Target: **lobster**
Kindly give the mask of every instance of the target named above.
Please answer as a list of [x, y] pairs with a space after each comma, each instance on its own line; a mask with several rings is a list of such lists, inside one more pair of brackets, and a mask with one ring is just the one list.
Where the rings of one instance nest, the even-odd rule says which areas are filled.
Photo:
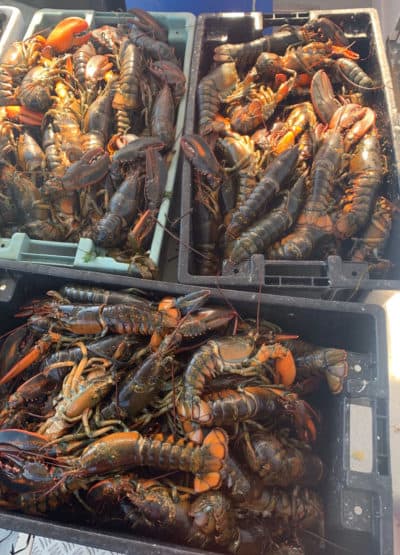
[[313, 440], [316, 436], [316, 429], [313, 420], [315, 414], [305, 402], [298, 399], [297, 395], [273, 386], [250, 386], [242, 388], [238, 391], [234, 390], [225, 390], [204, 395], [199, 403], [189, 408], [184, 408], [178, 405], [178, 413], [184, 424], [184, 429], [195, 442], [202, 437], [197, 428], [191, 424], [197, 424], [205, 427], [220, 426], [236, 426], [240, 422], [244, 422], [248, 420], [259, 420], [264, 421], [276, 414], [284, 418], [292, 416], [297, 435], [302, 439]]
[[107, 212], [98, 223], [94, 237], [94, 241], [97, 245], [105, 247], [112, 247], [118, 245], [121, 234], [128, 232], [128, 228], [133, 222], [136, 216], [138, 210], [139, 198], [141, 190], [138, 171], [128, 173], [116, 192], [111, 197]]
[[290, 350], [293, 354], [296, 366], [296, 376], [298, 380], [308, 380], [314, 376], [324, 376], [331, 392], [334, 394], [340, 393], [343, 389], [344, 382], [347, 376], [348, 372], [347, 352], [343, 349], [325, 348], [318, 348], [304, 341], [298, 340], [288, 340], [283, 342]]
[[197, 546], [202, 548], [213, 545], [226, 548], [234, 554], [237, 550], [237, 544], [239, 540], [239, 530], [236, 525], [234, 512], [229, 500], [220, 492], [210, 492], [202, 493], [191, 502], [185, 495], [181, 495], [162, 484], [155, 481], [136, 480], [127, 476], [123, 476], [119, 479], [106, 479], [95, 484], [88, 490], [87, 499], [90, 506], [102, 506], [102, 513], [106, 515], [109, 510], [105, 503], [111, 504], [114, 508], [113, 515], [121, 514], [123, 519], [127, 524], [144, 532], [155, 534], [159, 537], [172, 540], [178, 537], [190, 545]]
[[140, 81], [144, 63], [140, 49], [127, 39], [121, 42], [119, 57], [121, 69], [120, 76], [118, 83], [118, 87], [112, 102], [113, 108], [121, 110], [122, 109], [131, 110], [140, 108], [140, 100], [139, 91]]
[[343, 154], [343, 140], [340, 134], [332, 130], [327, 134], [321, 147], [317, 153], [313, 163], [311, 175], [313, 185], [311, 194], [306, 202], [305, 206], [297, 221], [294, 231], [283, 239], [280, 244], [273, 245], [268, 252], [268, 256], [273, 259], [288, 259], [293, 260], [307, 258], [318, 248], [322, 242], [333, 235], [333, 226], [332, 219], [328, 212], [329, 203], [333, 189], [335, 175], [339, 169]]
[[365, 227], [372, 211], [377, 192], [382, 180], [383, 169], [382, 164], [382, 157], [376, 132], [373, 131], [362, 138], [357, 146], [353, 155], [350, 160], [349, 169], [349, 173], [348, 188], [345, 193], [345, 197], [342, 201], [342, 210], [335, 222], [335, 232], [339, 238], [344, 239], [350, 238], [355, 236], [357, 232]]
[[198, 87], [197, 99], [199, 114], [199, 132], [202, 136], [210, 134], [213, 131], [218, 131], [221, 125], [215, 122], [215, 116], [219, 110], [220, 102], [224, 100], [232, 91], [239, 80], [238, 74], [234, 63], [224, 63], [219, 66], [200, 80]]
[[332, 40], [335, 45], [344, 46], [349, 44], [342, 30], [333, 22], [329, 18], [322, 17], [310, 21], [303, 26], [299, 28], [288, 25], [282, 26], [277, 32], [270, 35], [265, 35], [260, 38], [254, 40], [246, 43], [232, 44], [223, 44], [215, 48], [214, 53], [214, 60], [218, 62], [230, 62], [237, 61], [241, 66], [252, 65], [258, 56], [263, 52], [272, 52], [278, 54], [284, 54], [290, 45], [304, 44], [312, 40]]
[[196, 412], [196, 407], [200, 402], [207, 381], [223, 373], [237, 373], [243, 375], [250, 375], [261, 371], [268, 361], [275, 360], [275, 370], [284, 385], [289, 385], [294, 381], [295, 373], [294, 362], [290, 351], [278, 343], [269, 344], [262, 344], [258, 349], [252, 336], [246, 337], [228, 337], [209, 341], [196, 352], [188, 364], [185, 371], [182, 397], [180, 401], [179, 410], [181, 414]]
[[273, 209], [269, 214], [259, 220], [251, 226], [234, 241], [232, 248], [227, 259], [224, 263], [224, 267], [228, 268], [233, 264], [238, 264], [242, 261], [250, 258], [253, 254], [266, 252], [267, 248], [293, 225], [301, 208], [304, 196], [304, 186], [305, 180], [304, 176], [300, 176], [291, 190], [282, 194], [283, 199], [277, 208]]
[[226, 235], [228, 240], [237, 238], [242, 230], [246, 228], [260, 216], [266, 205], [279, 190], [285, 180], [293, 169], [297, 161], [298, 153], [298, 148], [294, 147], [285, 151], [274, 160], [268, 167], [263, 176], [244, 203], [239, 206], [237, 210], [233, 212], [231, 221], [226, 230]]
[[242, 452], [245, 460], [250, 469], [258, 475], [265, 486], [277, 486], [286, 487], [297, 484], [301, 486], [315, 486], [321, 479], [323, 475], [323, 467], [322, 462], [319, 457], [306, 450], [302, 449], [289, 442], [287, 443], [273, 434], [266, 434], [262, 432], [250, 433], [246, 432], [243, 436], [242, 441]]
[[394, 207], [388, 200], [383, 197], [378, 197], [373, 210], [370, 224], [366, 228], [361, 238], [355, 239], [351, 254], [352, 261], [357, 262], [367, 262], [371, 272], [380, 272], [391, 266], [390, 262], [382, 258], [384, 250], [388, 240], [392, 224], [392, 219]]
[[192, 444], [180, 441], [176, 442], [172, 439], [163, 441], [157, 438], [144, 437], [137, 431], [110, 434], [95, 441], [84, 449], [78, 460], [70, 458], [59, 458], [60, 461], [68, 463], [73, 469], [67, 471], [65, 477], [83, 479], [118, 472], [123, 472], [139, 466], [153, 466], [160, 469], [171, 470], [180, 470], [194, 474], [194, 490], [198, 493], [218, 488], [221, 482], [221, 471], [227, 452], [227, 436], [223, 429], [215, 428], [206, 437], [200, 447]]

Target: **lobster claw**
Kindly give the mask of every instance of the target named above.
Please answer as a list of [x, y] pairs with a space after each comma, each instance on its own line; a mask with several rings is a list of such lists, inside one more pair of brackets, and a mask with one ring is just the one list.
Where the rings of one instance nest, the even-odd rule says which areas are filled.
[[109, 167], [109, 155], [100, 148], [95, 148], [85, 152], [81, 159], [71, 165], [66, 171], [62, 179], [62, 184], [65, 189], [70, 191], [74, 190], [78, 190], [100, 182], [107, 175]]
[[137, 221], [135, 225], [128, 235], [128, 241], [129, 245], [132, 249], [136, 251], [142, 250], [145, 248], [143, 246], [145, 242], [148, 243], [153, 233], [156, 224], [157, 216], [157, 212], [147, 209], [142, 214]]
[[349, 48], [341, 46], [332, 46], [332, 53], [341, 57], [354, 60], [359, 60], [360, 57], [359, 54], [353, 51]]
[[153, 37], [157, 40], [165, 42], [169, 41], [168, 40], [168, 34], [167, 30], [163, 27], [146, 11], [142, 9], [138, 8], [132, 8], [127, 11], [135, 16], [134, 24], [143, 31]]
[[295, 400], [290, 402], [293, 406], [293, 412], [294, 422], [299, 438], [303, 441], [310, 442], [314, 442], [317, 436], [317, 432], [314, 420], [318, 422], [318, 415], [306, 401], [302, 400]]
[[176, 306], [182, 314], [186, 314], [190, 311], [198, 309], [206, 302], [210, 295], [210, 291], [206, 290], [202, 290], [202, 291], [190, 293], [186, 295], [179, 297], [175, 299]]
[[184, 153], [187, 158], [200, 173], [206, 176], [210, 184], [215, 186], [220, 182], [221, 176], [221, 168], [214, 154], [207, 143], [204, 138], [199, 135], [194, 134], [192, 135], [186, 135], [181, 138], [181, 146]]
[[376, 112], [370, 108], [361, 106], [357, 104], [347, 104], [340, 107], [334, 114], [330, 121], [329, 126], [332, 129], [338, 129], [345, 132], [344, 145], [345, 152], [349, 152], [352, 146], [358, 142], [375, 124], [376, 118]]
[[26, 452], [35, 453], [44, 452], [50, 456], [56, 456], [56, 451], [52, 446], [47, 450], [48, 438], [38, 433], [20, 429], [2, 429], [0, 432], [0, 444], [3, 448], [8, 445], [12, 446], [14, 449], [18, 449]]
[[91, 57], [87, 63], [85, 71], [85, 78], [90, 81], [99, 81], [104, 79], [108, 71], [112, 69], [113, 65], [109, 60], [108, 55], [96, 55]]
[[310, 89], [311, 98], [314, 109], [321, 121], [327, 124], [330, 122], [334, 114], [341, 106], [340, 102], [336, 99], [330, 79], [324, 70], [318, 70], [312, 78]]
[[296, 367], [294, 359], [292, 353], [288, 349], [286, 353], [282, 358], [278, 358], [276, 361], [275, 368], [278, 375], [280, 379], [279, 382], [286, 386], [292, 385], [295, 380], [296, 376]]
[[321, 18], [314, 19], [309, 22], [305, 24], [304, 28], [311, 35], [314, 40], [331, 40], [336, 45], [347, 46], [349, 42], [344, 33], [342, 29], [331, 20], [324, 17], [319, 17]]
[[236, 315], [234, 310], [221, 307], [219, 308], [202, 309], [193, 314], [188, 314], [183, 322], [179, 326], [180, 333], [185, 337], [195, 337], [224, 326], [230, 322]]
[[29, 352], [17, 362], [12, 367], [0, 380], [0, 385], [3, 385], [19, 375], [31, 365], [38, 361], [40, 357], [48, 351], [52, 344], [58, 341], [60, 337], [59, 335], [51, 332], [37, 342]]
[[5, 463], [0, 466], [0, 481], [9, 489], [18, 493], [35, 492], [41, 491], [45, 489], [49, 490], [54, 483], [54, 478], [50, 468], [46, 465], [40, 462], [27, 460], [22, 451], [20, 453], [14, 447], [10, 447], [11, 453], [2, 450], [1, 455], [1, 459], [5, 459]]
[[46, 46], [51, 48], [58, 54], [63, 53], [76, 46], [80, 46], [86, 43], [90, 37], [90, 32], [86, 32], [89, 26], [86, 20], [78, 17], [68, 17], [59, 22], [50, 33], [46, 41]]
[[34, 111], [24, 106], [11, 105], [11, 106], [0, 107], [0, 119], [9, 119], [26, 125], [41, 126], [43, 118], [43, 114], [39, 112]]

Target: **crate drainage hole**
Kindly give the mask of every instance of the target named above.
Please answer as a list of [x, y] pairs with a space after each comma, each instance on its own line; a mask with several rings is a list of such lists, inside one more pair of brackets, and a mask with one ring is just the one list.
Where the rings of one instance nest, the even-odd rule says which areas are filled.
[[358, 373], [362, 371], [362, 366], [359, 364], [355, 364], [354, 367], [354, 371]]
[[356, 271], [352, 271], [352, 276], [354, 276], [354, 277], [358, 275], [358, 272]]
[[1, 245], [1, 248], [4, 248], [6, 246], [3, 242]]
[[353, 510], [354, 510], [354, 512], [357, 516], [361, 516], [363, 512], [363, 511], [362, 507], [357, 505], [358, 506], [355, 506]]

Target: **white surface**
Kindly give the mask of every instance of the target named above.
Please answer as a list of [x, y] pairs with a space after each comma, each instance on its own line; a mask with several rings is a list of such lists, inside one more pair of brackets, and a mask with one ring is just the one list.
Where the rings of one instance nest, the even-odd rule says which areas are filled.
[[350, 470], [358, 472], [371, 473], [373, 469], [372, 435], [373, 431], [372, 411], [370, 407], [354, 404], [350, 404], [350, 436], [349, 440], [350, 446]]

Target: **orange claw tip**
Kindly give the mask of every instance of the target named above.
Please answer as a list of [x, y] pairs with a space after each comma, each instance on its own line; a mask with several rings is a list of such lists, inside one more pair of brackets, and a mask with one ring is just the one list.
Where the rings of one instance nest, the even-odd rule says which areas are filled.
[[51, 342], [43, 340], [37, 344], [23, 357], [15, 364], [12, 367], [0, 380], [0, 386], [7, 383], [19, 375], [31, 365], [39, 359], [41, 355], [47, 352], [50, 346]]
[[346, 47], [337, 46], [333, 45], [332, 47], [332, 51], [334, 54], [338, 54], [346, 58], [354, 60], [358, 60], [360, 58], [359, 54]]
[[89, 40], [91, 34], [86, 32], [89, 26], [86, 20], [78, 17], [68, 17], [58, 23], [51, 32], [47, 38], [46, 45], [51, 47], [58, 53], [63, 53], [75, 46], [80, 46]]
[[287, 353], [282, 359], [277, 359], [275, 368], [280, 377], [280, 382], [286, 386], [290, 386], [294, 381], [296, 377], [296, 368], [294, 359], [292, 353], [288, 350]]
[[317, 436], [317, 432], [316, 427], [314, 423], [311, 419], [308, 419], [307, 424], [307, 428], [306, 439], [314, 442], [316, 440]]
[[36, 112], [24, 106], [16, 106], [13, 105], [0, 108], [0, 118], [7, 118], [14, 121], [28, 125], [40, 126], [42, 122], [43, 118], [43, 114], [39, 112]]

